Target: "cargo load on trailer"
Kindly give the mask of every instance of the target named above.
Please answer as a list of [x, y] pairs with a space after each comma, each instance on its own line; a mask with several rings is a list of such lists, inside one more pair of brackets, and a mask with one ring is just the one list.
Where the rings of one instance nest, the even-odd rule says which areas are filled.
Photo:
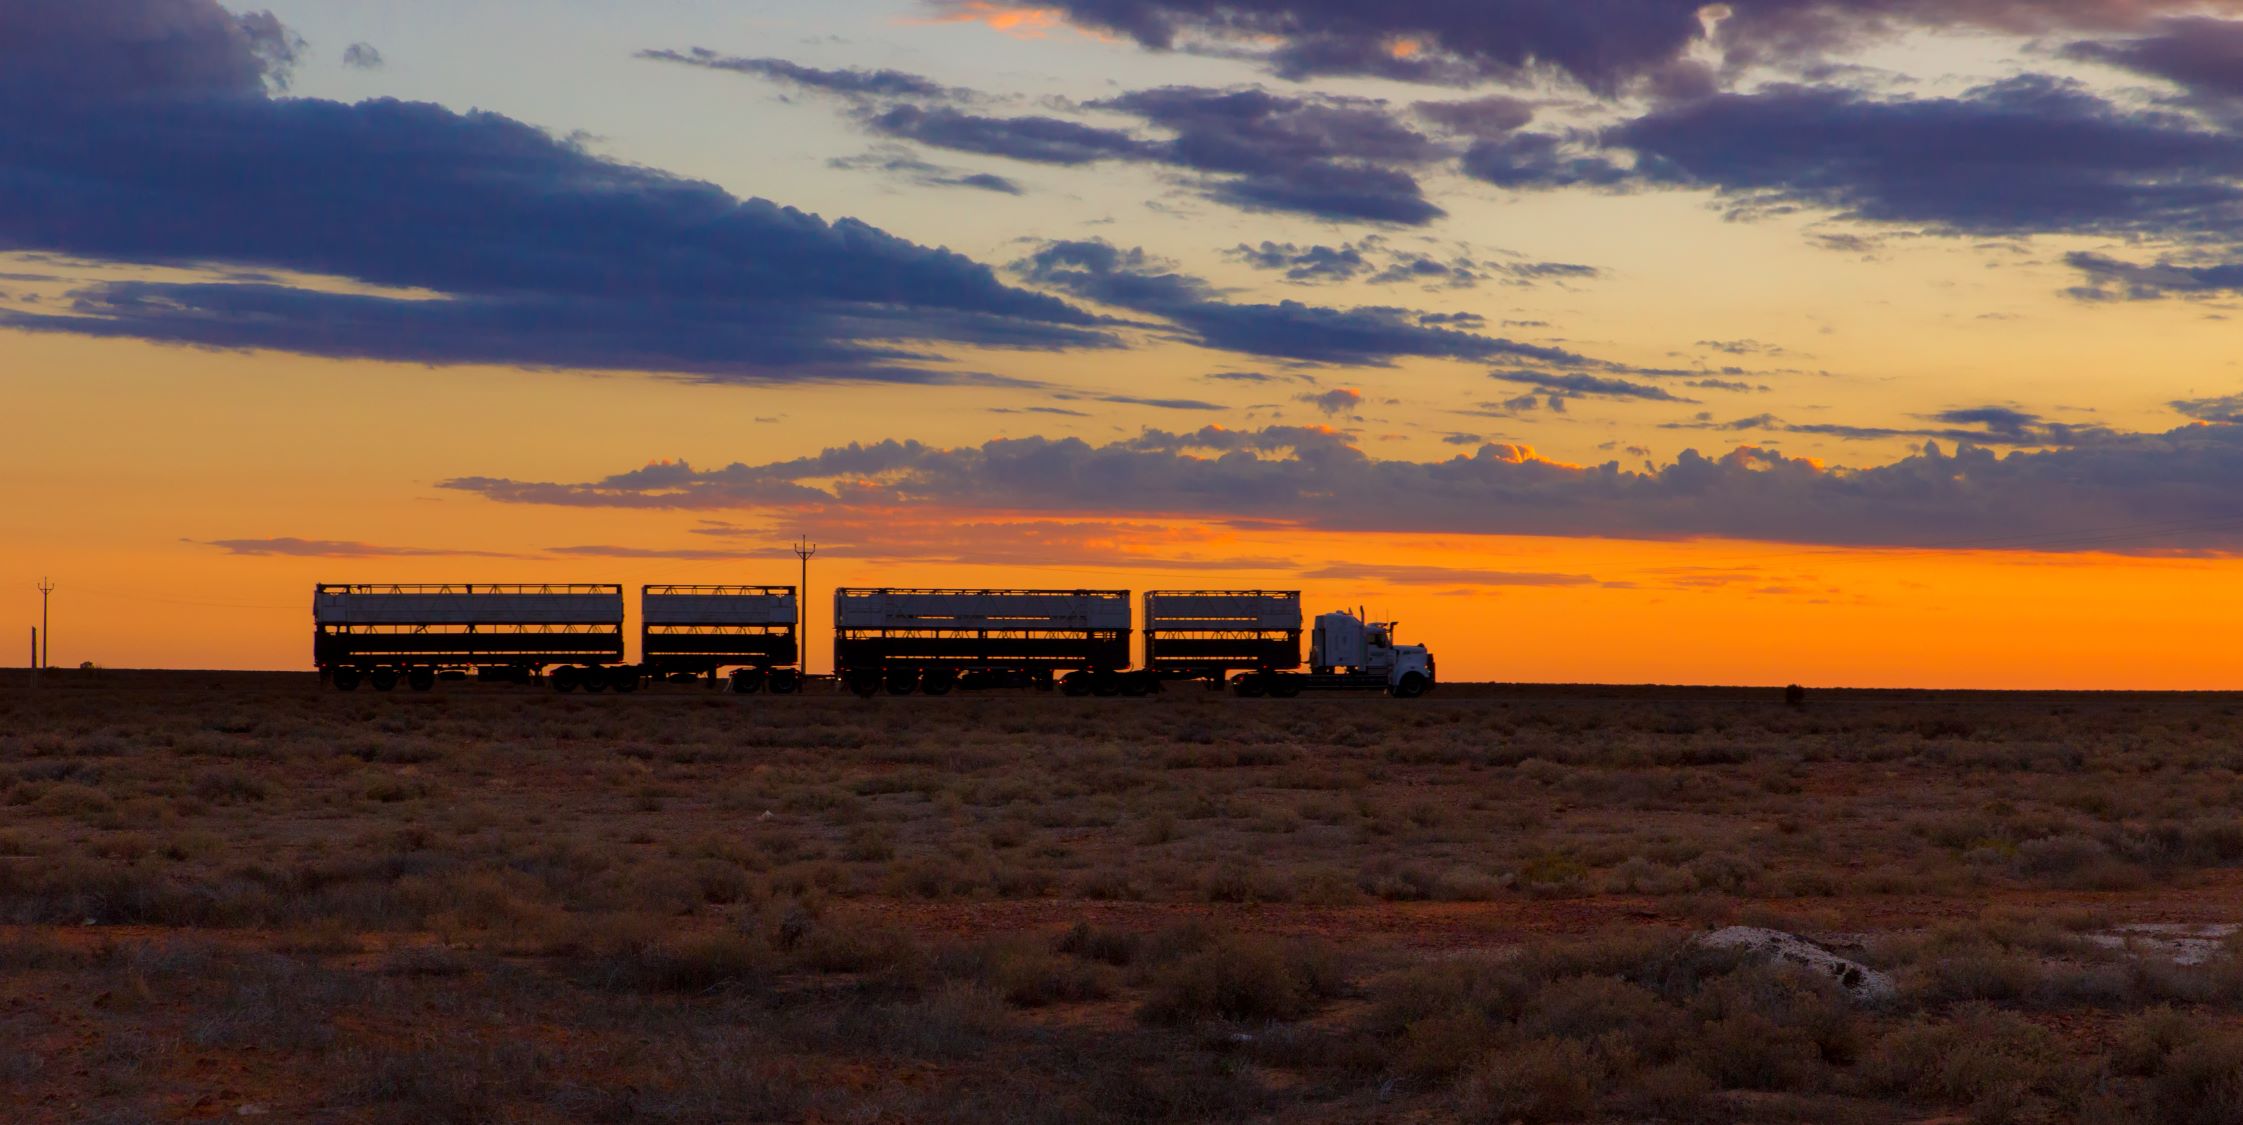
[[945, 694], [954, 688], [1015, 686], [1056, 687], [1070, 695], [1143, 694], [1154, 682], [1149, 675], [1130, 672], [1131, 620], [1129, 592], [1116, 590], [1009, 590], [846, 588], [835, 591], [834, 672], [856, 694]]
[[1233, 671], [1275, 672], [1296, 669], [1301, 665], [1302, 598], [1298, 591], [1150, 591], [1142, 596], [1146, 670], [1164, 679], [1200, 679], [1219, 687]]
[[315, 587], [315, 662], [322, 676], [343, 690], [354, 690], [363, 679], [377, 690], [390, 691], [401, 680], [416, 691], [429, 690], [439, 677], [474, 672], [486, 679], [529, 682], [554, 666], [553, 682], [563, 690], [634, 689], [637, 671], [621, 667], [624, 655], [622, 586], [609, 584], [323, 584]]
[[641, 619], [641, 665], [649, 677], [681, 679], [705, 678], [713, 682], [719, 671], [729, 668], [732, 690], [751, 694], [768, 685], [775, 694], [790, 694], [799, 689], [799, 606], [795, 586], [651, 585], [642, 588]]

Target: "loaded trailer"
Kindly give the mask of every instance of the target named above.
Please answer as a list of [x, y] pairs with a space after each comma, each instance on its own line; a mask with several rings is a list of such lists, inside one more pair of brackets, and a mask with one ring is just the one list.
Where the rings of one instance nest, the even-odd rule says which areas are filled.
[[529, 682], [547, 675], [559, 690], [632, 690], [638, 685], [637, 669], [624, 666], [623, 591], [615, 584], [322, 584], [315, 588], [315, 663], [322, 677], [344, 691], [355, 690], [363, 679], [378, 691], [391, 691], [401, 680], [417, 692], [431, 689], [439, 677], [456, 678], [472, 673], [486, 680]]
[[866, 698], [879, 693], [944, 695], [955, 688], [1033, 687], [1072, 695], [1142, 695], [1158, 686], [1149, 673], [1131, 671], [1131, 608], [1128, 590], [1012, 590], [841, 588], [835, 592], [834, 672], [848, 689]]
[[642, 588], [641, 619], [642, 630], [641, 665], [647, 677], [689, 681], [699, 676], [713, 683], [721, 670], [731, 668], [730, 685], [735, 692], [754, 693], [767, 685], [774, 694], [792, 694], [800, 688], [797, 590], [791, 586], [713, 586], [649, 585]]
[[1425, 646], [1395, 644], [1393, 623], [1371, 622], [1344, 610], [1315, 618], [1307, 673], [1302, 672], [1300, 592], [1295, 591], [1149, 591], [1144, 597], [1143, 622], [1147, 671], [1164, 679], [1197, 679], [1219, 688], [1227, 681], [1240, 696], [1290, 698], [1308, 690], [1382, 690], [1401, 698], [1413, 698], [1432, 688], [1436, 682], [1433, 656]]

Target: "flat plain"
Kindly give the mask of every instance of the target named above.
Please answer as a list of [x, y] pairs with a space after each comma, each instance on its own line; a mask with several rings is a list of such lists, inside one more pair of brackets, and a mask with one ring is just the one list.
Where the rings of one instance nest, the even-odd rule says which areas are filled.
[[[2243, 732], [2243, 696], [1814, 692], [1796, 708], [1778, 691], [1450, 686], [1418, 702], [1366, 697], [1242, 700], [1189, 688], [1144, 701], [997, 693], [934, 699], [736, 696], [676, 685], [604, 698], [449, 682], [431, 694], [322, 691], [308, 674], [58, 673], [34, 691], [20, 671], [0, 679], [0, 1092], [10, 1120], [1087, 1122], [1098, 1121], [2238, 1122], [2243, 1111]], [[1864, 1002], [1831, 980], [1697, 940], [1732, 924], [1782, 929], [1892, 976], [1894, 995]]]

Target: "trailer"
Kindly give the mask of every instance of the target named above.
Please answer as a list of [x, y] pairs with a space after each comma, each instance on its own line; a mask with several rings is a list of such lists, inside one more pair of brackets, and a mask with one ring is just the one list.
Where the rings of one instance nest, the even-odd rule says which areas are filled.
[[1232, 590], [1195, 590], [1187, 591], [1148, 591], [1142, 598], [1145, 670], [1162, 680], [1202, 680], [1219, 689], [1234, 671], [1272, 673], [1297, 669], [1301, 664], [1302, 599], [1299, 591]]
[[1353, 612], [1321, 614], [1314, 621], [1307, 672], [1302, 671], [1300, 594], [1296, 591], [1149, 591], [1144, 597], [1145, 658], [1147, 670], [1163, 679], [1198, 679], [1217, 689], [1227, 682], [1240, 696], [1290, 698], [1307, 691], [1378, 690], [1402, 698], [1415, 698], [1434, 686], [1434, 657], [1424, 645], [1397, 645], [1393, 623], [1369, 622]]
[[731, 668], [730, 685], [735, 692], [754, 693], [767, 685], [774, 694], [792, 694], [800, 688], [797, 590], [794, 586], [650, 585], [642, 587], [641, 618], [641, 666], [647, 677], [690, 680], [699, 676], [713, 683], [721, 670]]
[[558, 690], [633, 690], [639, 681], [636, 669], [624, 667], [623, 587], [612, 584], [320, 584], [314, 589], [315, 663], [322, 677], [344, 691], [355, 690], [363, 679], [378, 691], [391, 691], [401, 680], [415, 691], [429, 691], [439, 679], [474, 673], [485, 679], [528, 683], [555, 669], [550, 679]]
[[857, 695], [947, 694], [951, 689], [1020, 686], [1060, 690], [1069, 695], [1141, 695], [1158, 686], [1152, 675], [1130, 670], [1131, 618], [1128, 590], [1008, 590], [845, 588], [835, 591], [834, 672]]

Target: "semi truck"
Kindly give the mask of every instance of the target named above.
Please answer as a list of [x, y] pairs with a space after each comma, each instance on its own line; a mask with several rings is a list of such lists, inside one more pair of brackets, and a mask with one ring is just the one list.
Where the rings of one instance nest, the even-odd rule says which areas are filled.
[[363, 679], [378, 691], [391, 691], [402, 681], [414, 691], [429, 691], [439, 678], [474, 673], [485, 679], [527, 682], [543, 677], [550, 666], [554, 685], [562, 690], [633, 690], [638, 684], [637, 670], [624, 667], [623, 588], [608, 584], [324, 584], [315, 587], [315, 663], [322, 676], [343, 691], [355, 690]]
[[1219, 688], [1227, 681], [1240, 696], [1291, 698], [1304, 691], [1381, 690], [1400, 698], [1416, 698], [1437, 683], [1434, 657], [1425, 646], [1396, 644], [1394, 623], [1366, 621], [1362, 615], [1343, 611], [1319, 615], [1313, 624], [1307, 673], [1302, 672], [1301, 629], [1303, 618], [1299, 591], [1151, 591], [1144, 596], [1143, 620], [1146, 670], [1163, 679], [1197, 679]]
[[834, 668], [845, 687], [859, 695], [946, 694], [955, 688], [1026, 686], [1057, 689], [1068, 695], [1143, 695], [1157, 683], [1149, 674], [1129, 670], [1132, 633], [1128, 590], [1018, 590], [841, 588], [835, 592]]
[[720, 671], [730, 669], [729, 681], [732, 691], [752, 694], [767, 686], [774, 694], [791, 694], [800, 689], [797, 592], [794, 586], [650, 585], [641, 588], [641, 668], [647, 677], [689, 681], [700, 677], [714, 684]]

